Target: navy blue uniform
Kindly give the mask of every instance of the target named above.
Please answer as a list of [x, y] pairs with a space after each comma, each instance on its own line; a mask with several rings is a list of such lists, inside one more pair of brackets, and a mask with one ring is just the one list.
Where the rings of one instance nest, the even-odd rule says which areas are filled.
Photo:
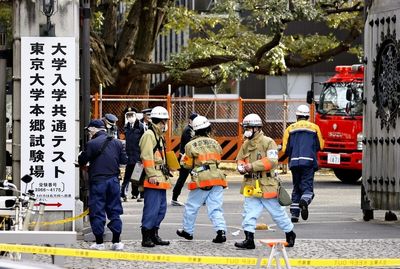
[[[172, 200], [177, 202], [178, 197], [181, 193], [181, 191], [187, 178], [189, 174], [190, 170], [183, 167], [182, 166], [179, 170], [179, 176], [174, 187], [173, 192]], [[188, 142], [192, 139], [194, 135], [194, 131], [192, 127], [193, 126], [187, 125], [184, 129], [182, 135], [181, 134], [180, 150], [181, 156], [186, 153], [185, 152], [185, 147]]]
[[[125, 133], [126, 145], [126, 151], [128, 158], [128, 162], [125, 170], [125, 174], [123, 182], [121, 188], [121, 197], [124, 198], [125, 196], [125, 191], [129, 183], [136, 163], [141, 161], [140, 158], [140, 150], [139, 143], [140, 139], [144, 132], [144, 124], [137, 120], [133, 124], [127, 123], [124, 128]], [[132, 195], [137, 197], [139, 194], [138, 186], [132, 184]]]
[[119, 236], [122, 230], [122, 222], [120, 216], [123, 212], [119, 194], [120, 190], [118, 177], [120, 172], [119, 168], [121, 164], [127, 164], [127, 157], [124, 148], [120, 140], [112, 138], [104, 149], [102, 153], [98, 155], [103, 145], [108, 138], [106, 132], [102, 130], [97, 132], [87, 144], [85, 150], [79, 155], [78, 159], [79, 165], [83, 166], [89, 163], [89, 214], [92, 231], [96, 238], [96, 241], [99, 245], [103, 240], [104, 226], [106, 222], [106, 214], [110, 221], [107, 226], [113, 232], [113, 239], [118, 238], [117, 242], [119, 242]]
[[318, 169], [317, 156], [317, 152], [324, 148], [324, 141], [322, 135], [318, 126], [306, 120], [301, 119], [290, 125], [285, 131], [283, 139], [283, 146], [282, 150], [289, 158], [289, 167], [292, 173], [293, 188], [292, 195], [292, 204], [290, 207], [292, 218], [298, 218], [300, 211], [299, 204], [302, 199], [308, 205], [310, 204], [314, 196], [313, 188], [314, 172]]

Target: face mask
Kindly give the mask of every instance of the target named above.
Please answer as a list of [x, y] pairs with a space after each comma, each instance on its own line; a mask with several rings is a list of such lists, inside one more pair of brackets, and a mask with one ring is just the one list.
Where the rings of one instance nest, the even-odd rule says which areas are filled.
[[90, 139], [96, 134], [98, 130], [96, 130], [98, 129], [94, 127], [90, 127], [86, 130], [88, 130], [89, 138]]
[[163, 132], [167, 132], [168, 128], [168, 126], [169, 125], [165, 124], [162, 130]]
[[244, 136], [247, 138], [248, 138], [252, 137], [253, 133], [251, 130], [247, 130], [244, 132]]
[[128, 116], [127, 121], [132, 124], [133, 123], [136, 121], [136, 117], [129, 117]]

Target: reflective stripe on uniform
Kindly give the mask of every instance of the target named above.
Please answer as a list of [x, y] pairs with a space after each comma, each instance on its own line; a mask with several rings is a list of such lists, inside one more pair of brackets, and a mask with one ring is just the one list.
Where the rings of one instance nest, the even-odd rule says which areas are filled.
[[213, 160], [221, 160], [221, 155], [218, 153], [205, 153], [203, 154], [199, 154], [197, 159], [202, 162], [204, 161]]
[[171, 184], [168, 182], [158, 182], [157, 184], [153, 184], [151, 183], [147, 180], [144, 181], [144, 186], [145, 188], [160, 189], [169, 189], [171, 188]]
[[278, 194], [277, 192], [264, 192], [263, 194], [263, 198], [268, 199], [275, 198], [279, 195]]
[[201, 188], [213, 186], [218, 186], [227, 187], [227, 182], [223, 179], [212, 179], [208, 180], [203, 180], [198, 183], [196, 182], [192, 182], [188, 184], [188, 188], [189, 190], [193, 190], [197, 188]]

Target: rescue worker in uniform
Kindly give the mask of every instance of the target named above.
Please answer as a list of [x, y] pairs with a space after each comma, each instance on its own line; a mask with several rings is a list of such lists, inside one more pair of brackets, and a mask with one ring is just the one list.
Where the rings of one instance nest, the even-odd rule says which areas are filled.
[[124, 245], [120, 240], [120, 236], [122, 229], [122, 222], [120, 216], [123, 212], [121, 201], [119, 197], [120, 189], [119, 182], [120, 164], [127, 164], [127, 157], [122, 142], [112, 136], [107, 135], [105, 126], [103, 120], [92, 120], [87, 127], [91, 138], [87, 143], [84, 151], [81, 152], [78, 158], [79, 165], [84, 166], [89, 162], [89, 201], [88, 203], [91, 228], [96, 240], [94, 244], [90, 246], [91, 249], [104, 250], [105, 248], [103, 241], [104, 227], [106, 220], [106, 216], [110, 220], [107, 226], [113, 233], [111, 250], [123, 250]]
[[[178, 198], [189, 174], [190, 170], [183, 167], [182, 166], [179, 170], [179, 176], [173, 189], [173, 193], [172, 198], [171, 205], [176, 206], [183, 206], [184, 204], [179, 201], [178, 202]], [[185, 147], [188, 142], [193, 138], [195, 133], [194, 132], [192, 125], [193, 121], [198, 115], [197, 113], [192, 113], [189, 117], [189, 123], [184, 129], [181, 136], [180, 147], [180, 157], [182, 157], [185, 152]]]
[[166, 190], [171, 188], [169, 177], [169, 171], [166, 163], [164, 134], [167, 130], [169, 117], [168, 111], [164, 107], [156, 106], [151, 110], [151, 122], [149, 122], [149, 128], [143, 135], [139, 142], [141, 153], [140, 155], [145, 173], [144, 186], [144, 204], [142, 216], [142, 224], [141, 228], [142, 234], [142, 247], [153, 247], [156, 245], [169, 245], [170, 241], [164, 241], [159, 237], [158, 232], [161, 223], [165, 216], [167, 208], [166, 194]]
[[324, 141], [319, 127], [315, 124], [308, 121], [310, 115], [310, 111], [308, 105], [300, 105], [297, 109], [296, 114], [297, 122], [294, 123], [287, 127], [284, 133], [282, 150], [284, 154], [280, 159], [280, 161], [286, 159], [284, 158], [289, 157], [289, 168], [292, 173], [293, 190], [292, 193], [292, 203], [290, 207], [291, 217], [292, 222], [294, 223], [298, 222], [300, 213], [303, 220], [307, 220], [309, 215], [308, 206], [311, 203], [314, 196], [313, 188], [314, 178], [314, 172], [318, 170], [317, 153], [320, 150], [324, 148]]
[[224, 219], [222, 206], [223, 202], [223, 191], [227, 184], [224, 173], [218, 168], [218, 164], [221, 160], [222, 149], [216, 140], [209, 137], [211, 130], [211, 125], [207, 118], [202, 116], [197, 116], [193, 121], [193, 129], [195, 132], [195, 136], [185, 147], [185, 153], [182, 157], [181, 163], [187, 169], [191, 169], [192, 180], [188, 185], [189, 195], [185, 204], [185, 210], [183, 216], [183, 228], [176, 231], [177, 235], [191, 241], [194, 233], [194, 226], [200, 207], [205, 203], [207, 207], [208, 217], [211, 221], [217, 236], [211, 241], [214, 243], [222, 243], [226, 241], [226, 224]]
[[[124, 178], [121, 188], [121, 198], [125, 201], [127, 201], [126, 190], [129, 185], [134, 168], [137, 162], [140, 162], [140, 154], [139, 141], [144, 132], [144, 125], [136, 119], [136, 114], [137, 110], [132, 107], [128, 107], [125, 112], [125, 116], [127, 120], [124, 128], [126, 141], [126, 151], [128, 158], [128, 163], [126, 166]], [[138, 182], [132, 182], [132, 199], [137, 199], [138, 202], [142, 202], [142, 198], [140, 196], [139, 198]]]
[[268, 211], [272, 218], [279, 228], [285, 232], [289, 248], [294, 246], [296, 235], [293, 231], [294, 226], [290, 220], [284, 208], [279, 203], [277, 197], [279, 182], [276, 177], [274, 169], [278, 163], [278, 155], [277, 146], [274, 140], [264, 135], [262, 131], [262, 119], [256, 114], [249, 114], [243, 120], [244, 135], [246, 139], [240, 149], [237, 158], [237, 170], [244, 175], [244, 178], [240, 192], [245, 195], [243, 218], [242, 226], [245, 234], [245, 240], [241, 242], [236, 242], [234, 246], [244, 249], [255, 249], [254, 238], [254, 234], [257, 220], [264, 208]]

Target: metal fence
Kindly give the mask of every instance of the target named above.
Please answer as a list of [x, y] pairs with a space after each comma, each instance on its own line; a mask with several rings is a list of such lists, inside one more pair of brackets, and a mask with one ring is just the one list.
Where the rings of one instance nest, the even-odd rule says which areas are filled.
[[106, 113], [113, 113], [119, 117], [118, 125], [121, 136], [123, 139], [124, 111], [127, 106], [133, 106], [140, 111], [144, 108], [152, 107], [159, 105], [166, 107], [171, 116], [169, 132], [167, 134], [167, 150], [179, 151], [180, 137], [184, 127], [188, 124], [188, 119], [191, 113], [195, 112], [208, 118], [212, 124], [212, 135], [221, 145], [223, 149], [223, 160], [234, 160], [238, 150], [242, 143], [242, 132], [241, 123], [243, 119], [247, 114], [254, 113], [258, 114], [263, 120], [263, 132], [268, 136], [272, 138], [279, 144], [281, 141], [285, 128], [291, 123], [295, 122], [295, 111], [298, 105], [305, 103], [305, 99], [283, 99], [279, 100], [257, 99], [244, 99], [238, 98], [226, 99], [214, 98], [216, 99], [204, 98], [176, 98], [168, 96], [104, 96], [100, 97], [97, 95], [92, 97], [92, 112], [93, 118], [97, 118]]

